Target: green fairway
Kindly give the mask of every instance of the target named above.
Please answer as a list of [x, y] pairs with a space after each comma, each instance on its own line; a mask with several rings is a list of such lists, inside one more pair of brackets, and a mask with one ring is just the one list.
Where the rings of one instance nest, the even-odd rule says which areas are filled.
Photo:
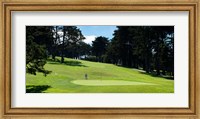
[[[102, 63], [70, 59], [65, 57], [65, 63], [61, 64], [58, 62], [48, 61], [44, 68], [53, 72], [45, 77], [42, 73], [37, 73], [37, 75], [26, 74], [26, 93], [33, 93], [37, 92], [39, 93], [43, 92], [48, 93], [174, 93], [174, 80], [169, 80], [165, 78], [160, 77], [152, 76], [140, 70], [129, 68], [122, 67], [111, 64]], [[87, 79], [85, 78], [85, 74], [87, 74]]]

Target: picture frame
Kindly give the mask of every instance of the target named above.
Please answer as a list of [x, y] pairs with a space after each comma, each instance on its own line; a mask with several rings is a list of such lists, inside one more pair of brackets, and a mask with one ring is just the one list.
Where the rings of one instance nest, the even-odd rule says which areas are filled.
[[[112, 0], [108, 1], [104, 0], [84, 1], [79, 0], [73, 1], [68, 0], [64, 1], [61, 0], [56, 2], [44, 0], [40, 2], [35, 2], [32, 0], [28, 1], [18, 0], [20, 1], [11, 0], [13, 1], [8, 1], [4, 0], [6, 1], [1, 1], [2, 14], [1, 25], [1, 38], [0, 57], [2, 73], [1, 74], [1, 95], [0, 104], [2, 105], [1, 110], [1, 118], [13, 118], [17, 117], [24, 118], [29, 117], [40, 118], [40, 116], [52, 118], [69, 118], [123, 118], [185, 118], [189, 119], [194, 118], [199, 118], [200, 114], [199, 97], [199, 60], [199, 55], [200, 45], [198, 40], [199, 38], [199, 28], [200, 30], [199, 21], [199, 7], [200, 3], [199, 0], [190, 1], [188, 0], [180, 1], [176, 0], [175, 2], [158, 0], [154, 1], [153, 0], [149, 1], [145, 0], [141, 1], [137, 0], [136, 1], [130, 0], [122, 0], [114, 1]], [[12, 66], [11, 61], [12, 57], [11, 56], [11, 12], [15, 11], [78, 11], [148, 11], [189, 11], [189, 90], [189, 108], [124, 108], [58, 108], [11, 108], [11, 70]]]

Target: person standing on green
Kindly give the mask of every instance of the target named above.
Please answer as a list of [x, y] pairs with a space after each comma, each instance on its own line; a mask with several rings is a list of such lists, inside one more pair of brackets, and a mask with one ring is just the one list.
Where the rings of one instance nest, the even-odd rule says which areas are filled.
[[85, 78], [87, 81], [88, 76], [89, 75], [85, 74]]

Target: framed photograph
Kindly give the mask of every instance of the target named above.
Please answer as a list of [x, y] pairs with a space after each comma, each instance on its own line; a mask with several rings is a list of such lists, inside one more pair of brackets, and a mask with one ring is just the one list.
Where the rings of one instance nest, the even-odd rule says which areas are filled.
[[199, 56], [198, 52], [199, 48], [198, 36], [199, 22], [199, 1], [178, 1], [174, 2], [157, 0], [159, 1], [125, 1], [121, 0], [117, 1], [66, 1], [43, 1], [39, 2], [19, 0], [21, 2], [11, 1], [1, 2], [2, 12], [2, 27], [1, 50], [2, 88], [2, 112], [1, 116], [7, 118], [17, 116], [21, 118], [27, 117], [38, 116], [70, 118], [153, 118], [157, 115], [161, 118], [168, 116], [171, 118], [198, 118], [200, 113], [199, 110], [199, 75], [198, 70], [199, 66], [198, 61]]

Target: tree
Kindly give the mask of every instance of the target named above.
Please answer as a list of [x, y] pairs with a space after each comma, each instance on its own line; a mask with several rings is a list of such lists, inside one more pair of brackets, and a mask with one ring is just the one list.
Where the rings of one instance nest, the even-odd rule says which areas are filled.
[[77, 57], [80, 58], [80, 56], [82, 56], [86, 58], [87, 56], [91, 55], [91, 46], [90, 45], [86, 43], [81, 41], [81, 43], [80, 41], [78, 45], [77, 46], [77, 51], [76, 49], [77, 53]]
[[51, 40], [52, 36], [50, 35], [51, 33], [50, 27], [40, 26], [27, 26], [26, 29], [26, 72], [32, 74], [36, 75], [36, 71], [44, 73], [45, 77], [48, 73], [52, 72], [44, 69], [44, 65], [46, 64], [46, 60], [48, 55], [47, 52], [48, 50], [46, 49], [50, 48], [51, 42]]
[[111, 41], [108, 46], [107, 49], [107, 53], [106, 51], [104, 62], [109, 63], [115, 64], [118, 65], [120, 57], [119, 54], [119, 50], [121, 50], [117, 48], [119, 48], [119, 42], [118, 44], [116, 40], [113, 39], [115, 38], [111, 39]]
[[[159, 75], [160, 75], [160, 70], [162, 70], [162, 73], [165, 74], [165, 70], [168, 69], [169, 66], [166, 65], [168, 61], [167, 60], [169, 59], [168, 54], [174, 55], [173, 52], [173, 48], [169, 46], [173, 46], [173, 39], [169, 39], [169, 36], [173, 34], [174, 32], [174, 27], [172, 26], [154, 26], [153, 29], [154, 33], [151, 35], [154, 35], [155, 42], [154, 43], [154, 50], [155, 54], [154, 56], [155, 60], [155, 64], [156, 74]], [[172, 65], [173, 63], [173, 59], [171, 63]], [[172, 48], [171, 50], [170, 48], [171, 48]]]
[[53, 26], [52, 30], [53, 40], [52, 47], [51, 48], [51, 52], [52, 58], [55, 62], [55, 58], [58, 53], [59, 49], [59, 47], [58, 47], [61, 41], [60, 40], [61, 36], [62, 37], [60, 33], [59, 35], [59, 33], [61, 29], [61, 27], [59, 26]]
[[67, 47], [71, 47], [72, 48], [74, 52], [72, 52], [72, 56], [75, 57], [76, 57], [75, 51], [76, 53], [77, 51], [76, 52], [77, 48], [77, 47], [80, 41], [81, 42], [84, 38], [85, 40], [85, 38], [82, 33], [80, 29], [79, 29], [75, 26], [63, 26], [63, 37], [61, 45], [61, 63], [65, 62], [64, 61], [64, 57]]
[[[132, 67], [133, 63], [133, 51], [132, 49], [133, 41], [130, 36], [131, 34], [129, 30], [130, 27], [128, 26], [117, 26], [117, 30], [115, 30], [113, 36], [114, 34], [114, 36], [111, 42], [112, 45], [111, 45], [115, 50], [114, 49], [112, 53], [116, 52], [118, 53], [115, 53], [115, 56], [118, 56], [117, 62], [121, 65], [127, 67]], [[115, 60], [116, 62], [116, 59]]]
[[141, 68], [147, 72], [148, 73], [152, 73], [153, 75], [155, 70], [156, 71], [156, 75], [161, 75], [162, 71], [162, 75], [166, 75], [166, 72], [170, 73], [173, 77], [174, 62], [173, 57], [174, 59], [174, 53], [173, 49], [174, 45], [174, 40], [173, 36], [174, 32], [174, 27], [172, 26], [117, 26], [117, 28], [114, 32], [114, 36], [110, 44], [106, 53], [107, 62], [109, 62], [127, 67]]
[[103, 62], [103, 60], [102, 56], [106, 53], [107, 47], [109, 43], [108, 38], [101, 36], [97, 37], [96, 37], [94, 41], [92, 41], [92, 54], [96, 56], [98, 61], [101, 62]]

